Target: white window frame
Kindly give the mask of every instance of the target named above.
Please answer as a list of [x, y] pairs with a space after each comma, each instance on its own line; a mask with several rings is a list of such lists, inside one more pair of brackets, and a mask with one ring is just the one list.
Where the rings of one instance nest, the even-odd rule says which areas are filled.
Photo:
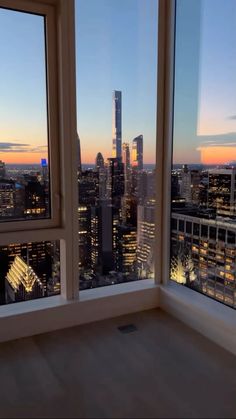
[[58, 101], [57, 95], [58, 91], [57, 82], [58, 84], [57, 53], [57, 47], [56, 20], [55, 7], [51, 4], [46, 2], [42, 3], [38, 1], [16, 0], [0, 0], [0, 7], [10, 10], [22, 12], [28, 12], [37, 15], [41, 15], [45, 17], [45, 61], [47, 85], [45, 86], [47, 97], [47, 113], [48, 147], [48, 161], [50, 177], [50, 217], [39, 219], [32, 219], [23, 218], [19, 220], [12, 220], [10, 219], [0, 222], [0, 232], [10, 232], [30, 230], [34, 230], [44, 228], [61, 227], [61, 195], [60, 186], [61, 182], [60, 175], [60, 168], [61, 164], [59, 156], [60, 145], [59, 143], [58, 120], [59, 116]]
[[157, 97], [157, 130], [156, 153], [156, 164], [157, 168], [156, 181], [157, 188], [156, 229], [156, 238], [157, 254], [155, 271], [156, 273], [157, 282], [165, 285], [169, 285], [170, 243], [171, 205], [171, 181], [172, 159], [173, 116], [174, 96], [174, 70], [175, 48], [175, 12], [176, 4], [175, 0], [159, 0], [158, 43], [158, 74]]
[[[0, 224], [0, 246], [15, 243], [21, 243], [60, 240], [61, 293], [62, 297], [69, 300], [78, 297], [78, 273], [73, 267], [78, 265], [77, 245], [76, 241], [78, 228], [77, 211], [77, 179], [76, 106], [75, 76], [74, 72], [75, 64], [73, 60], [75, 45], [74, 18], [74, 7], [73, 0], [18, 0], [0, 0], [0, 7], [16, 11], [28, 12], [45, 16], [46, 38], [48, 111], [50, 165], [51, 201], [51, 218], [43, 220], [8, 221]], [[3, 310], [7, 310], [7, 306], [3, 306]]]

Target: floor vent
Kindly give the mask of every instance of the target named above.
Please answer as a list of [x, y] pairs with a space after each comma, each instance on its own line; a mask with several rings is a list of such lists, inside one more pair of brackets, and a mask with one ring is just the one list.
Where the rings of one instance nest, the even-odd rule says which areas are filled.
[[133, 324], [129, 324], [122, 326], [118, 327], [118, 329], [120, 332], [125, 334], [135, 332], [133, 331], [137, 331], [137, 327]]

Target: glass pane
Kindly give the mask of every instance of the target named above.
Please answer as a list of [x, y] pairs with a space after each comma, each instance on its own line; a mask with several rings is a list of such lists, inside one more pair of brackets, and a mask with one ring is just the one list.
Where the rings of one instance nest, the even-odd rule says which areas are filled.
[[0, 304], [5, 304], [35, 299], [55, 295], [60, 293], [60, 241], [44, 241], [42, 242], [18, 243], [0, 247]]
[[214, 0], [177, 0], [176, 18], [174, 115], [172, 185], [172, 218], [178, 220], [180, 227], [187, 219], [187, 231], [176, 236], [176, 228], [171, 230], [171, 279], [209, 296], [232, 307], [236, 308], [236, 251], [235, 244], [236, 222], [236, 153], [236, 32], [235, 28], [236, 16], [236, 2], [232, 0]]
[[46, 78], [45, 35], [44, 17], [0, 8], [0, 55], [1, 59], [0, 72], [0, 198], [0, 221], [20, 220], [44, 218], [50, 217], [50, 194], [48, 158], [49, 160], [48, 143], [47, 103]]
[[92, 0], [76, 0], [77, 80], [78, 137], [78, 177], [79, 199], [78, 211], [79, 223], [79, 273], [81, 289], [154, 277], [155, 159], [156, 127], [157, 33], [158, 4], [156, 0], [145, 1], [141, 0], [106, 0], [102, 1]]

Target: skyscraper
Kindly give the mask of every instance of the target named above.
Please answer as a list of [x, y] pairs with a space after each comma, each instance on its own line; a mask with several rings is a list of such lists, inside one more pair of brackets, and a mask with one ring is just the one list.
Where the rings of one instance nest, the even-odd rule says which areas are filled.
[[133, 139], [132, 146], [132, 166], [137, 169], [139, 170], [143, 170], [143, 135], [139, 135], [139, 136]]
[[130, 167], [130, 153], [129, 144], [127, 143], [123, 143], [122, 148], [122, 160], [124, 164], [124, 168], [125, 170]]
[[212, 169], [208, 171], [208, 208], [214, 208], [217, 215], [223, 215], [227, 216], [236, 214], [235, 205], [236, 186], [235, 188], [236, 180], [236, 168], [227, 168], [225, 169]]
[[131, 185], [131, 179], [130, 160], [130, 151], [129, 144], [127, 143], [123, 143], [122, 146], [122, 160], [124, 167], [124, 172], [125, 190], [125, 194], [129, 194], [130, 193]]
[[155, 231], [155, 202], [138, 206], [138, 216], [137, 243], [137, 259], [138, 273], [140, 278], [154, 278], [154, 253]]
[[81, 152], [80, 139], [78, 133], [77, 134], [77, 138], [78, 154], [78, 173], [80, 173], [82, 169], [81, 164]]
[[104, 168], [104, 160], [103, 155], [99, 152], [98, 151], [95, 161], [95, 170], [98, 171], [99, 171], [99, 170]]
[[113, 94], [113, 111], [112, 132], [112, 157], [117, 158], [121, 158], [122, 156], [122, 92], [120, 91], [114, 91]]
[[44, 296], [44, 290], [43, 285], [40, 279], [29, 264], [25, 262], [23, 258], [17, 255], [14, 260], [6, 276], [6, 296], [7, 302], [12, 302], [32, 299], [33, 298], [38, 298]]
[[1, 159], [0, 162], [0, 178], [5, 178], [6, 174], [6, 171], [5, 164]]

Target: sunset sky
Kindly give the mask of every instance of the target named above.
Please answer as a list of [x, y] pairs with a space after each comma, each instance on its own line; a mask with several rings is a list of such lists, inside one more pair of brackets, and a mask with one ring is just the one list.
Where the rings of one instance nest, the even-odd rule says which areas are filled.
[[[77, 104], [78, 131], [81, 141], [82, 163], [93, 163], [98, 151], [102, 152], [105, 158], [111, 156], [112, 132], [112, 90], [122, 90], [123, 110], [123, 142], [131, 142], [133, 138], [140, 134], [144, 135], [144, 159], [146, 163], [153, 163], [155, 156], [155, 137], [157, 34], [157, 0], [76, 0]], [[177, 6], [175, 100], [174, 141], [173, 154], [175, 163], [194, 163], [221, 164], [236, 160], [236, 0], [178, 0]], [[47, 125], [44, 36], [44, 24], [43, 17], [0, 9], [0, 159], [8, 163], [39, 163], [41, 158], [47, 158]]]
[[45, 63], [44, 38], [44, 22], [43, 17], [0, 9], [0, 55], [1, 59], [0, 70], [0, 159], [7, 163], [40, 163], [41, 157], [47, 157], [47, 131], [46, 98]]
[[173, 151], [175, 163], [188, 163], [221, 164], [236, 161], [236, 29], [236, 0], [177, 0], [176, 50], [174, 138]]

